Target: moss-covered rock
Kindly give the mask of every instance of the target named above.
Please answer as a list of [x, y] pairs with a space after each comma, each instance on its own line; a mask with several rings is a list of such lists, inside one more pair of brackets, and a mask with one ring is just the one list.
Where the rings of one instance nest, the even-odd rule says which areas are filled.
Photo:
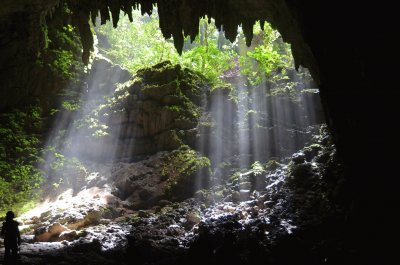
[[268, 172], [269, 171], [275, 170], [281, 166], [281, 164], [277, 161], [273, 159], [270, 160], [266, 163], [265, 168]]
[[140, 146], [135, 144], [124, 156], [147, 155], [153, 154], [159, 151], [168, 151], [173, 150], [184, 144], [188, 144], [194, 147], [197, 130], [203, 107], [202, 98], [206, 98], [209, 91], [209, 87], [204, 77], [188, 69], [182, 69], [180, 65], [173, 65], [167, 61], [148, 68], [139, 70], [134, 78], [119, 87], [107, 103], [100, 108], [98, 120], [110, 121], [111, 130], [120, 127], [120, 143], [122, 147], [126, 141], [140, 142]]
[[120, 163], [116, 164], [116, 170], [114, 170], [111, 177], [114, 181], [112, 185], [113, 189], [113, 194], [124, 201], [126, 207], [137, 210], [150, 208], [156, 205], [165, 206], [166, 200], [171, 201], [179, 201], [190, 197], [197, 191], [204, 188], [207, 188], [210, 180], [210, 162], [208, 158], [202, 156], [186, 145], [183, 145], [173, 151], [169, 152], [160, 152], [140, 161], [131, 163]]
[[323, 147], [319, 144], [312, 144], [308, 146], [307, 145], [304, 149], [303, 147], [303, 151], [305, 155], [307, 161], [311, 161], [319, 152], [322, 148]]
[[[20, 11], [12, 16], [0, 18], [0, 78], [2, 82], [2, 88], [0, 92], [0, 110], [6, 110], [12, 107], [19, 107], [35, 103], [38, 99], [45, 114], [54, 106], [56, 94], [67, 87], [71, 89], [71, 81], [76, 81], [83, 71], [83, 64], [81, 60], [81, 45], [77, 28], [71, 25], [71, 13], [66, 10], [62, 4], [53, 12], [53, 16], [46, 15], [46, 11], [41, 12]], [[28, 21], [37, 14], [41, 16], [40, 21]], [[27, 32], [35, 28], [38, 32]], [[42, 47], [32, 47], [40, 45]]]
[[193, 195], [194, 192], [202, 188], [208, 187], [210, 179], [210, 163], [209, 159], [200, 155], [189, 147], [184, 145], [178, 149], [173, 151], [165, 158], [162, 171], [162, 175], [167, 179], [167, 193], [169, 198], [174, 200], [187, 198]]

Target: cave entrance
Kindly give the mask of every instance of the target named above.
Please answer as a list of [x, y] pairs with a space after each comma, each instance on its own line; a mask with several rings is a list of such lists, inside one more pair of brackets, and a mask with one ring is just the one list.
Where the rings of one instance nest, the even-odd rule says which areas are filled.
[[[255, 23], [253, 30], [254, 34], [252, 43], [247, 43], [244, 32], [239, 26], [236, 40], [227, 40], [223, 30], [218, 30], [212, 19], [205, 18], [200, 20], [198, 37], [183, 39], [182, 55], [177, 52], [173, 40], [164, 39], [159, 28], [158, 9], [154, 8], [152, 15], [143, 15], [136, 10], [131, 14], [133, 23], [121, 15], [117, 29], [108, 24], [95, 26], [95, 51], [88, 67], [77, 84], [65, 91], [55, 118], [55, 123], [47, 141], [48, 149], [44, 156], [43, 170], [47, 177], [44, 202], [22, 217], [26, 221], [53, 222], [44, 229], [36, 229], [32, 240], [42, 242], [66, 240], [71, 242], [89, 236], [91, 227], [104, 231], [114, 221], [121, 227], [122, 220], [132, 221], [138, 218], [156, 218], [180, 208], [179, 226], [185, 227], [176, 234], [186, 238], [186, 232], [193, 231], [200, 221], [227, 216], [244, 225], [259, 214], [263, 237], [270, 232], [265, 230], [273, 213], [280, 218], [275, 225], [289, 235], [297, 227], [294, 218], [297, 213], [286, 215], [280, 211], [290, 204], [291, 189], [280, 189], [287, 181], [289, 186], [308, 178], [306, 190], [314, 185], [322, 170], [313, 160], [323, 148], [320, 133], [323, 129], [324, 120], [317, 87], [306, 69], [296, 71], [289, 46], [268, 23]], [[105, 238], [102, 250], [109, 250], [122, 242]], [[128, 225], [121, 233], [128, 234]], [[176, 227], [174, 222], [168, 229]]]
[[[218, 30], [212, 19], [204, 18], [200, 20], [199, 29], [200, 35], [193, 39], [185, 38], [181, 56], [176, 50], [172, 39], [164, 39], [159, 28], [159, 20], [156, 7], [151, 15], [142, 15], [140, 11], [132, 11], [132, 22], [125, 16], [121, 15], [117, 29], [110, 23], [95, 26], [95, 51], [88, 74], [77, 87], [74, 95], [69, 94], [62, 104], [65, 108], [60, 113], [49, 142], [58, 149], [58, 156], [45, 157], [51, 189], [62, 191], [61, 187], [71, 187], [73, 196], [90, 187], [107, 183], [114, 189], [114, 195], [123, 200], [141, 201], [134, 208], [147, 207], [166, 194], [154, 196], [152, 183], [128, 184], [113, 173], [115, 165], [119, 163], [139, 163], [151, 159], [160, 160], [164, 187], [173, 199], [186, 198], [202, 188], [224, 185], [234, 172], [238, 173], [240, 188], [244, 194], [263, 187], [263, 182], [257, 183], [249, 180], [248, 170], [263, 171], [267, 163], [280, 163], [287, 160], [294, 153], [311, 142], [324, 120], [317, 87], [306, 69], [295, 70], [290, 48], [282, 39], [279, 33], [267, 23], [256, 23], [253, 30], [254, 34], [253, 40], [248, 47], [241, 27], [233, 43], [226, 39], [223, 30]], [[196, 175], [191, 181], [181, 179], [181, 175]], [[61, 161], [63, 172], [53, 166]], [[134, 187], [144, 184], [148, 189]], [[181, 183], [176, 187], [171, 183]], [[125, 184], [131, 188], [122, 188]]]
[[[253, 39], [249, 46], [246, 45], [246, 38], [240, 26], [236, 39], [232, 42], [225, 37], [223, 26], [218, 30], [213, 19], [203, 18], [199, 24], [199, 35], [195, 38], [185, 37], [181, 55], [176, 51], [173, 40], [164, 38], [160, 29], [157, 8], [153, 9], [152, 15], [143, 14], [138, 10], [132, 12], [133, 23], [130, 22], [127, 16], [120, 16], [118, 27], [114, 29], [111, 22], [102, 25], [97, 21], [96, 33], [99, 51], [116, 63], [128, 69], [133, 73], [142, 68], [154, 66], [167, 60], [205, 76], [209, 85], [208, 91], [203, 91], [202, 113], [196, 128], [197, 139], [193, 142], [185, 142], [210, 159], [214, 175], [214, 184], [221, 184], [227, 173], [223, 169], [225, 164], [236, 164], [240, 168], [247, 168], [258, 163], [265, 163], [272, 159], [281, 160], [291, 155], [311, 141], [311, 136], [324, 121], [317, 87], [307, 69], [301, 68], [296, 72], [290, 46], [283, 42], [281, 35], [267, 23], [257, 22], [253, 27]], [[133, 145], [138, 144], [132, 141]]]

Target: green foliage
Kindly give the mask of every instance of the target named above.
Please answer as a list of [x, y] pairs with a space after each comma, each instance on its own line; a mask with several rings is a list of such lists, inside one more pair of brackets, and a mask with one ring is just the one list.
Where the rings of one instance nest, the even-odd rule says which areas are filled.
[[300, 92], [301, 92], [298, 88], [299, 82], [293, 82], [285, 80], [284, 81], [280, 80], [279, 82], [275, 82], [273, 87], [272, 87], [267, 95], [269, 96], [286, 98], [293, 102], [299, 102], [300, 100]]
[[240, 181], [241, 173], [242, 172], [238, 171], [234, 173], [233, 173], [229, 179], [229, 182], [233, 184], [237, 184]]
[[255, 60], [258, 64], [253, 68], [257, 69], [250, 69], [244, 68], [243, 73], [249, 77], [253, 84], [258, 84], [262, 82], [262, 78], [264, 74], [268, 76], [274, 70], [281, 64], [280, 55], [272, 48], [274, 47], [261, 45], [256, 47], [253, 52], [247, 52], [248, 57], [243, 57], [242, 64], [246, 64], [245, 59], [251, 58]]
[[321, 145], [317, 143], [314, 143], [308, 146], [304, 147], [304, 150], [309, 151], [317, 151], [317, 152], [321, 150], [322, 148], [322, 146]]
[[51, 177], [53, 184], [54, 190], [61, 190], [69, 188], [81, 188], [80, 184], [84, 183], [86, 177], [88, 173], [84, 165], [78, 158], [74, 157], [62, 157], [62, 163], [60, 164], [60, 160], [55, 159], [52, 163], [53, 170], [51, 172]]
[[142, 16], [139, 11], [133, 11], [133, 23], [130, 23], [127, 17], [121, 17], [118, 27], [115, 30], [110, 22], [96, 29], [101, 48], [112, 61], [122, 65], [133, 72], [146, 67], [150, 67], [163, 61], [168, 60], [175, 64], [179, 64], [201, 73], [205, 76], [213, 83], [219, 83], [221, 74], [234, 66], [235, 52], [227, 45], [219, 45], [220, 34], [213, 23], [208, 23], [208, 19], [202, 19], [200, 23], [202, 28], [200, 36], [192, 43], [186, 38], [182, 57], [177, 53], [172, 40], [165, 40], [159, 28], [159, 21], [157, 12], [155, 11], [152, 16]]
[[79, 103], [78, 103], [74, 100], [66, 100], [64, 101], [63, 101], [61, 105], [65, 110], [74, 111], [74, 110], [78, 110], [80, 107]]
[[[40, 67], [49, 69], [55, 76], [67, 81], [78, 81], [79, 78], [84, 69], [81, 57], [81, 45], [78, 30], [69, 24], [65, 24], [64, 26], [42, 27], [43, 34], [45, 37], [45, 48], [40, 55], [40, 56], [36, 61], [37, 66]], [[65, 9], [65, 14], [60, 14], [59, 16], [67, 15], [69, 11]]]
[[51, 144], [47, 145], [42, 155], [46, 158], [46, 164], [44, 168], [43, 173], [47, 181], [47, 188], [46, 192], [49, 192], [48, 196], [55, 192], [60, 192], [70, 188], [81, 188], [88, 174], [87, 170], [84, 164], [76, 157], [67, 156], [63, 154], [59, 147], [56, 147], [57, 143], [63, 142], [65, 145], [61, 146], [64, 148], [68, 148], [69, 143], [65, 143], [64, 139], [65, 135], [64, 136], [65, 132], [61, 132], [59, 136], [55, 138]]
[[57, 46], [65, 49], [69, 48], [73, 48], [71, 49], [74, 53], [80, 50], [79, 42], [79, 38], [77, 38], [76, 34], [76, 30], [72, 25], [68, 24], [66, 26], [62, 27], [62, 30], [54, 30], [54, 32], [52, 32], [53, 38], [52, 42], [52, 46], [55, 47]]
[[270, 160], [266, 163], [265, 168], [267, 170], [274, 170], [280, 167], [281, 165], [275, 160], [272, 159]]
[[[146, 67], [149, 67], [166, 60], [177, 62], [179, 56], [176, 52], [172, 41], [164, 39], [159, 29], [159, 20], [156, 13], [151, 17], [147, 15], [143, 16], [136, 9], [133, 13], [133, 23], [130, 23], [127, 16], [121, 17], [117, 28], [113, 29], [112, 22], [98, 27], [96, 29], [101, 48], [112, 61], [122, 65], [133, 72]], [[102, 46], [102, 38], [106, 44]], [[112, 45], [107, 48], [108, 42]]]
[[70, 68], [74, 61], [73, 54], [71, 51], [64, 50], [60, 50], [56, 49], [58, 50], [52, 50], [52, 57], [54, 57], [54, 60], [50, 61], [48, 65], [50, 66], [50, 68], [62, 77], [68, 80], [68, 79], [72, 79], [74, 77], [74, 73], [72, 72]]
[[[283, 43], [279, 37], [279, 33], [273, 29], [268, 23], [266, 23], [263, 31], [256, 32], [254, 39], [259, 40], [259, 43], [244, 55], [240, 57], [241, 72], [247, 77], [250, 84], [254, 86], [271, 79], [286, 79], [286, 73], [285, 68], [293, 67], [293, 61], [288, 44]], [[258, 24], [254, 26], [258, 28]]]
[[168, 105], [164, 106], [164, 108], [177, 113], [181, 113], [182, 109], [182, 107], [178, 105]]
[[254, 174], [255, 175], [259, 175], [265, 172], [265, 168], [264, 167], [259, 161], [255, 161], [251, 166], [251, 169]]
[[16, 110], [0, 115], [0, 211], [4, 211], [11, 208], [17, 203], [25, 202], [34, 198], [37, 190], [42, 182], [42, 176], [36, 165], [40, 160], [40, 151], [39, 144], [40, 140], [36, 134], [40, 130], [42, 125], [41, 116], [41, 109], [35, 106], [20, 110]]
[[44, 48], [47, 49], [48, 47], [49, 42], [50, 42], [48, 34], [48, 27], [43, 23], [41, 23], [40, 28], [44, 37]]
[[[143, 102], [149, 99], [156, 104], [150, 108], [162, 108], [168, 113], [175, 117], [174, 120], [182, 126], [191, 126], [195, 127], [201, 115], [201, 102], [204, 90], [208, 86], [207, 79], [203, 76], [186, 68], [182, 69], [180, 65], [173, 65], [168, 60], [152, 67], [140, 69], [135, 78], [117, 87], [113, 94], [105, 98], [106, 100], [93, 109], [89, 110], [81, 119], [75, 121], [75, 127], [90, 132], [92, 136], [101, 137], [109, 135], [109, 127], [107, 124], [111, 115], [117, 117], [121, 115], [124, 116], [127, 107], [135, 103], [138, 108], [143, 108]], [[147, 108], [146, 112], [150, 111]], [[171, 99], [166, 101], [167, 98]]]
[[264, 30], [260, 30], [259, 22], [254, 27], [254, 34], [253, 43], [250, 47], [246, 47], [244, 35], [240, 27], [237, 39], [232, 43], [225, 39], [223, 32], [218, 32], [216, 25], [205, 18], [200, 21], [199, 36], [191, 43], [189, 39], [185, 39], [182, 56], [178, 55], [171, 40], [164, 39], [159, 28], [159, 19], [156, 11], [152, 16], [143, 16], [137, 10], [133, 14], [133, 23], [130, 23], [127, 17], [121, 17], [118, 28], [114, 29], [111, 23], [101, 26], [96, 29], [101, 49], [115, 62], [122, 65], [133, 72], [145, 67], [149, 67], [168, 59], [174, 64], [179, 64], [202, 74], [215, 86], [220, 85], [231, 77], [235, 77], [240, 73], [245, 76], [250, 85], [258, 85], [264, 82], [283, 83], [288, 79], [286, 69], [293, 68], [293, 61], [289, 45], [284, 43], [277, 32], [266, 22], [264, 26]]
[[223, 50], [218, 49], [216, 41], [210, 41], [207, 46], [198, 46], [183, 53], [180, 63], [191, 69], [192, 69], [201, 73], [212, 83], [215, 85], [221, 82], [220, 76], [226, 71], [234, 67], [234, 51], [229, 49]]

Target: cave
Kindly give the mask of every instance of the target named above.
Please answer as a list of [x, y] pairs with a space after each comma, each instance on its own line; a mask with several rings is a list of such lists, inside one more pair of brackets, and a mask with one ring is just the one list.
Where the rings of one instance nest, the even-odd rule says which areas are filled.
[[[150, 241], [141, 241], [134, 235], [127, 235], [128, 244], [124, 250], [109, 251], [105, 264], [198, 264], [251, 264], [257, 262], [276, 264], [391, 264], [394, 254], [395, 226], [397, 202], [395, 179], [398, 139], [396, 103], [400, 94], [397, 90], [395, 76], [397, 48], [394, 5], [371, 2], [333, 2], [290, 0], [203, 1], [185, 0], [163, 1], [126, 0], [108, 1], [39, 0], [35, 1], [4, 0], [0, 8], [0, 75], [2, 82], [0, 93], [0, 114], [11, 113], [13, 109], [22, 109], [38, 102], [47, 118], [58, 103], [57, 93], [65, 87], [74, 88], [47, 66], [53, 64], [62, 53], [46, 52], [56, 42], [48, 38], [53, 32], [69, 24], [76, 29], [76, 38], [68, 44], [59, 44], [62, 49], [72, 51], [80, 56], [81, 67], [88, 63], [95, 47], [91, 23], [97, 19], [101, 24], [111, 20], [115, 28], [119, 26], [119, 13], [131, 14], [133, 9], [139, 8], [143, 14], [151, 13], [156, 3], [162, 35], [167, 39], [172, 37], [177, 52], [182, 53], [186, 36], [194, 40], [199, 33], [199, 20], [205, 16], [214, 19], [216, 27], [223, 30], [228, 41], [235, 41], [238, 26], [242, 27], [246, 42], [249, 46], [253, 37], [253, 26], [257, 21], [270, 23], [281, 35], [283, 41], [290, 44], [296, 70], [303, 67], [308, 69], [318, 87], [325, 119], [340, 163], [326, 166], [333, 172], [339, 167], [340, 177], [326, 180], [326, 185], [333, 195], [329, 199], [335, 213], [326, 218], [322, 217], [299, 230], [281, 237], [266, 247], [261, 234], [254, 233], [230, 234], [227, 230], [239, 230], [236, 222], [228, 217], [199, 227], [197, 232], [200, 236], [189, 251], [183, 254], [173, 240], [162, 246]], [[83, 258], [85, 253], [100, 252], [99, 239], [93, 243], [80, 245], [73, 250], [75, 260], [61, 251], [47, 256], [35, 262], [35, 254], [18, 262], [25, 264], [92, 264]], [[174, 135], [167, 135], [154, 145], [146, 145], [147, 149], [166, 148], [172, 151], [179, 146]], [[162, 64], [155, 67], [150, 74], [142, 72], [143, 79], [157, 72], [157, 68], [164, 68], [176, 75], [194, 75], [172, 65]], [[195, 166], [202, 167], [202, 158], [185, 149], [178, 149], [165, 159], [175, 160], [182, 153], [198, 162]], [[43, 142], [50, 133], [49, 127], [36, 128], [32, 125], [30, 129]], [[140, 150], [129, 150], [121, 155], [121, 159], [142, 154]], [[145, 229], [149, 223], [142, 223], [135, 232], [151, 237]], [[147, 205], [138, 205], [137, 218], [148, 218], [148, 212], [139, 210]], [[171, 192], [187, 196], [178, 184]], [[119, 73], [120, 82], [126, 82], [131, 76]], [[152, 196], [144, 191], [141, 195], [150, 203]], [[186, 212], [186, 217], [194, 222], [197, 217]], [[61, 229], [55, 222], [47, 231]], [[101, 264], [102, 260], [93, 254], [93, 261]], [[253, 224], [254, 229], [269, 229]], [[188, 93], [195, 101], [198, 95]], [[140, 156], [134, 157], [140, 163]], [[94, 146], [86, 150], [96, 150]], [[158, 97], [148, 92], [151, 97]]]

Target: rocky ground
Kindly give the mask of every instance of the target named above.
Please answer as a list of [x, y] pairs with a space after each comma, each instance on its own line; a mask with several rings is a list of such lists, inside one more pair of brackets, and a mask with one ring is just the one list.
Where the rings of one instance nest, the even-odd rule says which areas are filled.
[[[19, 259], [15, 264], [209, 264], [253, 264], [260, 260], [273, 264], [340, 264], [340, 257], [347, 255], [341, 234], [337, 232], [341, 225], [345, 210], [341, 208], [341, 202], [345, 200], [340, 191], [341, 169], [335, 149], [323, 127], [322, 134], [315, 137], [313, 143], [286, 159], [256, 165], [249, 169], [235, 172], [224, 184], [196, 192], [194, 197], [181, 202], [170, 200], [160, 195], [160, 199], [142, 210], [137, 209], [138, 202], [149, 200], [148, 196], [121, 196], [121, 188], [136, 184], [146, 187], [142, 177], [134, 178], [122, 185], [117, 181], [107, 182], [101, 172], [94, 173], [88, 181], [88, 185], [76, 194], [69, 190], [55, 198], [50, 199], [35, 209], [18, 218], [23, 236]], [[166, 154], [160, 153], [146, 161], [136, 162], [137, 175], [157, 172], [157, 161]], [[118, 176], [136, 163], [114, 165], [112, 176]]]

